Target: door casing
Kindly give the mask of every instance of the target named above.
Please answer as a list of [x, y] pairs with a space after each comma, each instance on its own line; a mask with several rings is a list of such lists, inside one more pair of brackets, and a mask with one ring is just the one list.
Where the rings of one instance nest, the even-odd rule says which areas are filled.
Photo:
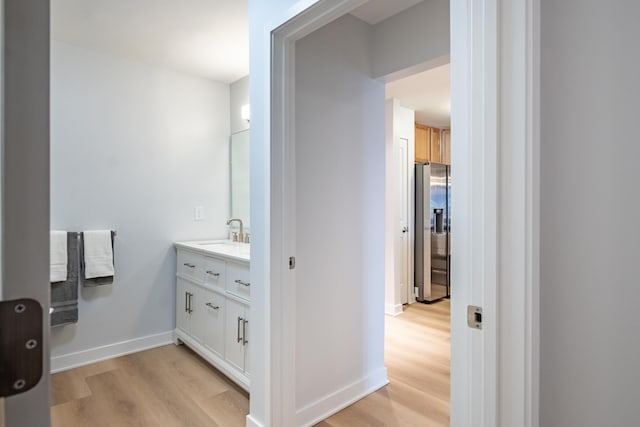
[[[454, 215], [452, 221], [457, 225], [452, 237], [453, 256], [458, 260], [452, 272], [457, 288], [452, 295], [452, 341], [451, 426], [538, 425], [538, 237], [538, 185], [539, 1], [451, 0], [452, 122], [452, 162], [455, 166], [456, 190], [453, 194]], [[251, 255], [268, 261], [268, 266], [256, 280], [264, 285], [269, 298], [263, 307], [270, 338], [263, 349], [269, 354], [267, 363], [252, 361], [253, 376], [264, 378], [266, 394], [256, 406], [252, 402], [248, 423], [264, 418], [268, 425], [290, 425], [295, 415], [295, 380], [285, 367], [292, 361], [295, 345], [293, 341], [295, 274], [285, 269], [294, 239], [291, 233], [295, 219], [292, 203], [295, 163], [290, 151], [294, 137], [295, 89], [293, 61], [296, 41], [361, 4], [363, 0], [304, 0], [278, 14], [276, 19], [265, 26], [264, 40], [270, 40], [271, 61], [267, 61], [262, 76], [255, 78], [252, 84], [262, 85], [268, 98], [259, 100], [267, 118], [252, 130], [255, 141], [269, 141], [270, 165], [264, 178], [270, 182], [266, 206], [271, 219], [267, 230], [256, 230], [268, 240]], [[483, 331], [468, 329], [465, 310], [470, 303], [484, 308]], [[263, 413], [254, 413], [254, 408], [269, 408]], [[521, 220], [505, 222], [505, 215]], [[252, 187], [251, 198], [258, 197]]]

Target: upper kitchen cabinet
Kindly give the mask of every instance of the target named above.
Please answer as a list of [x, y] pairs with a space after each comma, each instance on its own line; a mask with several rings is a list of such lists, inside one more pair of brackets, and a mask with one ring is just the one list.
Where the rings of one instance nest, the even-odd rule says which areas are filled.
[[430, 162], [431, 158], [431, 146], [430, 148], [431, 140], [431, 132], [430, 127], [415, 123], [415, 162], [420, 163], [426, 163]]
[[431, 136], [430, 141], [430, 154], [431, 162], [438, 163], [443, 163], [442, 158], [442, 154], [440, 133], [440, 129], [434, 128], [430, 128], [430, 132]]
[[450, 129], [441, 129], [416, 123], [415, 126], [415, 163], [428, 163], [430, 162], [451, 165], [451, 146]]
[[441, 145], [443, 153], [442, 159], [442, 163], [449, 165], [451, 165], [451, 129], [443, 129], [441, 136]]

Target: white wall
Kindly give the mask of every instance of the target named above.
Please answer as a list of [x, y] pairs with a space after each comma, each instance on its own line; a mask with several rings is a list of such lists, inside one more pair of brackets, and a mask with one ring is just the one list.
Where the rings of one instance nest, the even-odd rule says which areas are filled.
[[640, 147], [638, 143], [638, 113], [640, 109], [640, 57], [638, 51], [640, 3], [627, 1], [599, 2], [541, 0], [541, 282], [540, 305], [541, 329], [540, 426], [636, 426], [639, 422], [640, 349], [638, 305], [640, 294], [638, 267], [640, 202], [638, 194]]
[[384, 77], [387, 81], [406, 76], [438, 66], [449, 62], [450, 48], [450, 23], [449, 0], [427, 0], [416, 5], [375, 25], [373, 35], [373, 75], [377, 78]]
[[[62, 356], [120, 342], [172, 331], [175, 319], [175, 254], [172, 244], [175, 240], [226, 237], [226, 220], [229, 214], [229, 86], [53, 41], [51, 77], [51, 225], [53, 229], [77, 230], [106, 228], [118, 230], [115, 245], [116, 282], [111, 286], [81, 290], [78, 324], [52, 329], [52, 355], [61, 365], [69, 359]], [[194, 223], [193, 210], [196, 205], [205, 207], [205, 221]], [[86, 358], [96, 353], [85, 353]]]
[[387, 382], [383, 362], [385, 219], [385, 121], [384, 84], [371, 78], [371, 26], [347, 14], [296, 43], [296, 280], [296, 408], [298, 412], [298, 425], [307, 425], [333, 394], [361, 382], [382, 386]]
[[250, 103], [249, 100], [249, 76], [246, 76], [230, 84], [230, 108], [231, 134], [232, 134], [249, 129], [249, 122], [241, 118], [241, 107]]

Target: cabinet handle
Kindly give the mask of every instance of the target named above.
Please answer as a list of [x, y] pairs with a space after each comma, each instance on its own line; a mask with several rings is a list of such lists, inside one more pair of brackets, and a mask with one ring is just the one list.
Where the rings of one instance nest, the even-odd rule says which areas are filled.
[[249, 282], [244, 282], [238, 279], [234, 281], [236, 283], [242, 285], [249, 288], [250, 284]]
[[242, 338], [240, 336], [240, 323], [244, 321], [245, 320], [241, 317], [238, 317], [237, 320], [237, 341], [239, 344], [242, 340]]
[[184, 263], [183, 265], [189, 268], [194, 268], [197, 266], [194, 264], [188, 263]]
[[184, 298], [185, 304], [185, 312], [189, 313], [188, 312], [188, 297], [189, 299], [188, 294], [189, 296], [188, 292], [185, 291], [185, 300]]
[[248, 342], [248, 340], [246, 338], [246, 325], [249, 323], [248, 320], [243, 320], [243, 326], [242, 330], [243, 340], [243, 346], [245, 346]]
[[217, 310], [221, 307], [217, 306], [214, 306], [211, 302], [207, 302], [205, 305], [215, 310]]
[[188, 312], [190, 315], [193, 311], [192, 306], [192, 298], [194, 294], [190, 293], [188, 293]]
[[209, 270], [205, 272], [209, 275], [211, 275], [215, 277], [219, 277], [220, 275], [220, 273], [217, 273], [210, 270]]

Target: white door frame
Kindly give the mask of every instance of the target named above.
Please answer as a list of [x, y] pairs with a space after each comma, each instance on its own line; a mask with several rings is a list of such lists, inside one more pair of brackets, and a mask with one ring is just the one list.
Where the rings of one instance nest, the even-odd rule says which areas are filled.
[[[404, 223], [396, 223], [395, 226], [396, 233], [397, 251], [394, 255], [394, 263], [397, 270], [395, 276], [394, 286], [396, 287], [396, 295], [400, 295], [400, 305], [414, 301], [409, 301], [409, 289], [412, 289], [410, 277], [411, 271], [409, 267], [410, 257], [410, 236], [408, 230], [410, 227], [410, 200], [411, 195], [410, 191], [409, 170], [409, 138], [400, 135], [394, 142], [394, 150], [396, 155], [394, 158], [395, 169], [394, 170], [396, 187], [395, 192], [400, 195], [396, 199], [398, 203], [394, 203], [398, 218], [404, 217]], [[404, 281], [405, 288], [402, 290], [402, 282]], [[403, 226], [407, 230], [403, 232]]]
[[43, 354], [43, 374], [38, 384], [26, 392], [4, 399], [4, 426], [46, 426], [50, 425], [49, 384], [49, 302], [50, 298], [49, 277], [49, 32], [49, 0], [0, 0], [2, 61], [1, 107], [2, 111], [1, 190], [2, 195], [1, 262], [1, 300], [28, 298], [37, 300], [42, 308], [43, 342], [39, 343]]
[[[538, 426], [538, 288], [538, 186], [539, 0], [451, 0], [452, 133], [452, 162], [455, 166], [453, 252], [457, 260], [452, 272], [456, 288], [452, 296], [452, 341], [451, 426]], [[248, 421], [264, 419], [267, 425], [290, 426], [295, 418], [295, 380], [291, 369], [295, 347], [295, 301], [294, 274], [286, 268], [289, 256], [294, 253], [293, 241], [295, 177], [294, 150], [294, 42], [361, 4], [363, 0], [302, 0], [265, 27], [265, 40], [271, 40], [271, 57], [255, 84], [264, 85], [266, 119], [263, 131], [270, 136], [271, 163], [265, 179], [271, 181], [266, 206], [270, 216], [269, 228], [264, 234], [267, 240], [255, 256], [268, 260], [268, 267], [259, 281], [265, 284], [269, 298], [265, 302], [268, 337], [263, 354], [269, 354], [268, 362], [257, 367], [264, 368], [266, 414], [249, 414]], [[466, 323], [467, 303], [483, 306], [483, 331], [469, 329]]]

